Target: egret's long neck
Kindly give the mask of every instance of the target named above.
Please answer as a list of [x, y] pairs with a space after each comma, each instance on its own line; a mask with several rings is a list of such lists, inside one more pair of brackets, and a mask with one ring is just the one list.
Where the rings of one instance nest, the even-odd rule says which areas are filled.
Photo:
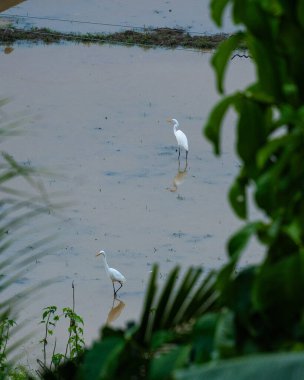
[[179, 128], [179, 123], [178, 122], [174, 122], [173, 129], [175, 135], [177, 131], [178, 126]]
[[107, 273], [108, 275], [109, 273], [109, 267], [107, 262], [106, 257], [102, 256], [103, 264], [105, 269]]

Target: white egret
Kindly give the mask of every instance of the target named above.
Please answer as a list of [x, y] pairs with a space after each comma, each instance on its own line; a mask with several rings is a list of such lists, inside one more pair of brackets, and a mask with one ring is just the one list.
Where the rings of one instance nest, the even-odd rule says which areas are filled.
[[180, 157], [180, 148], [182, 147], [186, 152], [186, 160], [187, 162], [187, 158], [189, 149], [188, 144], [188, 140], [185, 134], [181, 130], [177, 130], [177, 129], [179, 126], [179, 122], [175, 119], [169, 119], [168, 122], [173, 123], [173, 128], [174, 134], [176, 138], [178, 145], [179, 151], [178, 160]]
[[[105, 252], [102, 250], [95, 255], [97, 256], [101, 256], [103, 260], [103, 265], [104, 263], [105, 270], [112, 282], [114, 294], [114, 297], [115, 299], [118, 291], [123, 285], [126, 281], [126, 278], [117, 270], [113, 268], [110, 268], [107, 263], [106, 256]], [[115, 289], [115, 287], [114, 283], [117, 282], [121, 285], [120, 286], [118, 289]]]

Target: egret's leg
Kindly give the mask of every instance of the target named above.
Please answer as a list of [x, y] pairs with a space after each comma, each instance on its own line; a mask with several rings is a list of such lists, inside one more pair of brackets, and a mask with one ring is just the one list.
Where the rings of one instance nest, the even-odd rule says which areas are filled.
[[179, 150], [178, 159], [180, 159], [180, 147], [179, 145]]
[[115, 289], [114, 282], [112, 282], [114, 294], [114, 298], [116, 296], [116, 292], [117, 292]]
[[188, 152], [186, 149], [186, 161], [187, 163]]
[[116, 291], [117, 294], [118, 290], [120, 290], [123, 285], [124, 284], [120, 283], [119, 282], [120, 286]]

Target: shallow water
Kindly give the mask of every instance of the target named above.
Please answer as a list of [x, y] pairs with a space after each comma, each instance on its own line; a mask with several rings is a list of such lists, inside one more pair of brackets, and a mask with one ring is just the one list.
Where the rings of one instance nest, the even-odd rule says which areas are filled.
[[[115, 326], [123, 326], [127, 320], [138, 319], [152, 263], [160, 263], [160, 283], [164, 280], [170, 268], [178, 264], [184, 267], [202, 265], [208, 270], [219, 267], [226, 261], [225, 246], [227, 238], [240, 225], [227, 204], [227, 191], [238, 169], [238, 161], [233, 152], [234, 139], [233, 114], [229, 113], [225, 121], [222, 157], [214, 158], [211, 145], [202, 137], [202, 126], [217, 99], [213, 74], [209, 62], [212, 54], [181, 50], [127, 48], [110, 46], [52, 45], [50, 46], [18, 47], [9, 55], [0, 54], [0, 70], [2, 74], [1, 96], [11, 97], [11, 101], [3, 110], [7, 116], [17, 113], [28, 116], [28, 121], [21, 126], [25, 135], [8, 139], [1, 148], [11, 153], [17, 161], [30, 165], [48, 168], [62, 176], [51, 175], [45, 182], [47, 192], [64, 192], [72, 205], [61, 211], [59, 222], [53, 228], [60, 248], [40, 260], [21, 282], [14, 285], [11, 291], [16, 293], [47, 278], [57, 278], [54, 283], [41, 290], [41, 295], [27, 304], [22, 311], [22, 320], [29, 320], [28, 328], [36, 330], [41, 338], [42, 327], [37, 326], [42, 308], [49, 305], [72, 306], [71, 285], [74, 280], [76, 291], [76, 311], [85, 319], [85, 339], [88, 344], [98, 335], [99, 328], [108, 320]], [[95, 254], [101, 248], [108, 254], [109, 265], [120, 270], [128, 281], [119, 293], [123, 304], [109, 315], [113, 303], [112, 286]], [[242, 87], [254, 77], [250, 60], [233, 60], [226, 79], [228, 92]], [[187, 170], [181, 174], [185, 167], [183, 151], [179, 168], [173, 130], [166, 122], [167, 117], [176, 117], [188, 137], [190, 149]], [[40, 230], [38, 225], [37, 230], [19, 244], [28, 245], [40, 237]], [[37, 350], [37, 337], [24, 350]], [[251, 262], [257, 259], [255, 250], [245, 260]]]
[[[88, 32], [92, 33], [99, 32], [114, 32], [119, 31], [125, 28], [141, 27], [161, 27], [182, 28], [193, 33], [216, 33], [223, 30], [226, 33], [230, 33], [236, 29], [230, 20], [229, 12], [225, 14], [223, 29], [217, 29], [210, 19], [209, 4], [209, 0], [190, 0], [186, 1], [180, 0], [169, 0], [165, 1], [157, 0], [152, 1], [144, 0], [131, 0], [127, 1], [121, 0], [91, 0], [89, 7], [86, 1], [80, 0], [56, 0], [45, 2], [41, 2], [41, 0], [28, 0], [4, 13], [6, 14], [23, 16], [27, 17], [19, 20], [19, 25], [46, 27], [65, 32]], [[57, 21], [54, 19], [75, 20], [75, 22], [61, 21]]]

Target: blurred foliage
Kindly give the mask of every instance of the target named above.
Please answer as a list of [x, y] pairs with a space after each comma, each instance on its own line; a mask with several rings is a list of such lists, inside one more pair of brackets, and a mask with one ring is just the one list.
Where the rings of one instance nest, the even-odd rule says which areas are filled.
[[[0, 99], [0, 224], [0, 315], [0, 378], [26, 378], [26, 372], [20, 367], [12, 369], [7, 360], [8, 353], [12, 359], [18, 354], [18, 346], [28, 338], [22, 330], [24, 322], [16, 323], [18, 314], [23, 307], [35, 295], [35, 291], [42, 287], [42, 283], [34, 285], [27, 284], [27, 273], [38, 261], [44, 255], [52, 251], [55, 246], [55, 241], [48, 231], [41, 229], [40, 239], [34, 238], [37, 227], [33, 228], [31, 223], [41, 221], [42, 215], [48, 215], [60, 205], [51, 204], [45, 191], [41, 178], [43, 172], [34, 168], [27, 162], [18, 162], [9, 154], [2, 149], [5, 140], [20, 133], [20, 125], [26, 121], [24, 117], [11, 115], [6, 112], [7, 103], [10, 103], [8, 99]], [[11, 347], [8, 340], [10, 336], [14, 336], [15, 342]], [[18, 284], [22, 285], [19, 291]], [[18, 338], [14, 335], [18, 332]]]
[[[224, 95], [224, 81], [229, 61], [235, 49], [241, 44], [245, 44], [256, 70], [256, 81], [243, 90], [223, 97], [210, 114], [205, 130], [205, 135], [213, 143], [215, 154], [221, 154], [221, 132], [222, 122], [228, 109], [233, 108], [237, 114], [236, 133], [236, 150], [241, 161], [240, 170], [229, 192], [229, 201], [234, 211], [244, 222], [244, 226], [230, 238], [228, 245], [229, 262], [219, 273], [217, 285], [221, 295], [221, 302], [234, 313], [237, 348], [238, 355], [259, 351], [291, 350], [303, 348], [304, 338], [303, 314], [304, 310], [304, 253], [303, 249], [304, 237], [304, 168], [302, 164], [304, 160], [304, 73], [302, 65], [304, 61], [304, 52], [301, 46], [304, 36], [303, 1], [265, 0], [255, 0], [243, 2], [238, 0], [212, 0], [211, 5], [212, 15], [217, 25], [221, 26], [225, 9], [230, 4], [234, 22], [243, 26], [242, 30], [220, 45], [213, 57], [212, 64], [216, 73], [218, 92]], [[245, 268], [235, 275], [234, 269], [252, 237], [256, 237], [265, 248], [265, 257], [262, 264]], [[255, 205], [264, 213], [261, 220], [249, 221], [248, 209], [249, 197], [252, 192]]]

